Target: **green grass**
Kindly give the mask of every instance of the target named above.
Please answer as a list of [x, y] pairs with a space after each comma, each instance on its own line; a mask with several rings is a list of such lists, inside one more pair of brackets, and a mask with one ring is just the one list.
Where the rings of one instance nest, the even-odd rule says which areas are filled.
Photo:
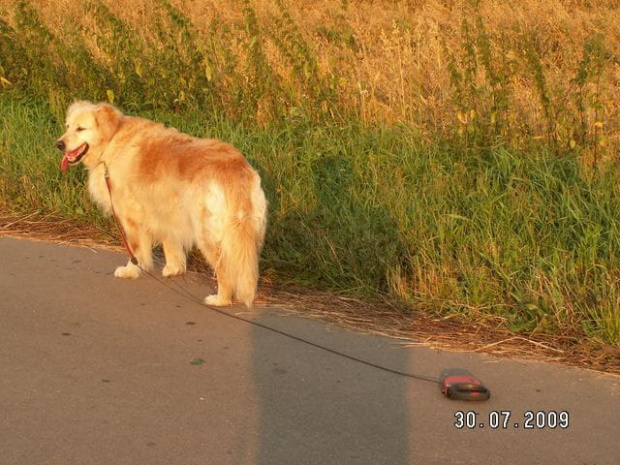
[[[358, 124], [340, 125], [285, 124], [268, 128], [248, 128], [222, 119], [216, 126], [196, 114], [180, 115], [159, 112], [145, 115], [171, 124], [196, 135], [222, 138], [235, 143], [261, 172], [270, 203], [269, 227], [262, 265], [263, 273], [279, 279], [372, 297], [382, 294], [408, 307], [444, 314], [461, 314], [473, 320], [492, 319], [517, 332], [581, 335], [603, 343], [620, 343], [618, 252], [620, 248], [620, 200], [617, 173], [612, 169], [584, 173], [575, 157], [558, 158], [543, 151], [522, 154], [496, 146], [476, 153], [423, 144], [413, 130], [405, 127], [366, 128]], [[4, 94], [0, 97], [1, 199], [12, 209], [23, 213], [37, 210], [106, 225], [84, 191], [82, 168], [63, 173], [58, 168], [59, 157], [53, 146], [62, 125], [45, 104]]]
[[[271, 207], [261, 273], [277, 280], [330, 289], [368, 298], [383, 296], [406, 308], [442, 315], [460, 315], [472, 321], [488, 321], [521, 333], [541, 332], [620, 346], [620, 262], [620, 173], [604, 137], [602, 81], [607, 58], [598, 35], [589, 36], [576, 67], [569, 102], [575, 102], [576, 114], [558, 98], [534, 35], [525, 42], [520, 62], [498, 51], [482, 18], [461, 25], [462, 41], [457, 51], [444, 40], [445, 66], [450, 75], [445, 90], [456, 114], [438, 118], [414, 109], [403, 93], [398, 103], [411, 118], [406, 121], [369, 121], [367, 102], [361, 95], [373, 87], [360, 85], [359, 100], [341, 95], [346, 78], [320, 69], [321, 60], [282, 1], [274, 1], [278, 13], [269, 27], [260, 22], [252, 2], [243, 0], [239, 24], [213, 21], [207, 34], [198, 32], [183, 13], [164, 0], [157, 0], [161, 13], [147, 31], [139, 31], [118, 17], [101, 1], [91, 0], [87, 5], [93, 20], [86, 25], [66, 24], [64, 36], [45, 24], [29, 2], [11, 2], [12, 21], [0, 14], [0, 207], [16, 213], [50, 213], [111, 229], [111, 224], [91, 203], [84, 187], [85, 174], [82, 168], [61, 172], [54, 142], [63, 131], [64, 109], [73, 98], [115, 101], [124, 111], [172, 125], [193, 135], [219, 138], [237, 145], [260, 172]], [[538, 100], [538, 122], [530, 126], [516, 118], [514, 73], [523, 73], [518, 84], [529, 82], [531, 92]], [[341, 31], [323, 28], [321, 35], [355, 53], [362, 53], [355, 36], [345, 23]], [[289, 75], [277, 74], [271, 59], [277, 51]], [[410, 85], [403, 66], [403, 87]]]

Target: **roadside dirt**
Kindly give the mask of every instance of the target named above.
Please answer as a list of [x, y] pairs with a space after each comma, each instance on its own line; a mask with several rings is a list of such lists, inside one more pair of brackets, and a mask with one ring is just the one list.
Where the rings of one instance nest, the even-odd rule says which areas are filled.
[[[328, 292], [278, 284], [268, 279], [262, 279], [260, 285], [256, 307], [266, 306], [276, 308], [281, 315], [294, 315], [317, 319], [357, 331], [388, 336], [402, 341], [403, 346], [423, 346], [453, 351], [486, 353], [513, 358], [533, 359], [560, 363], [620, 376], [620, 348], [606, 345], [595, 346], [581, 342], [578, 335], [570, 334], [556, 335], [513, 333], [501, 327], [501, 321], [486, 320], [481, 322], [468, 321], [459, 317], [444, 317], [421, 311], [413, 311], [395, 303], [387, 301], [364, 301]], [[114, 235], [106, 230], [49, 215], [33, 214], [21, 217], [0, 212], [0, 236], [10, 236], [122, 251], [124, 250]], [[189, 273], [211, 273], [197, 254], [191, 254], [188, 261]]]

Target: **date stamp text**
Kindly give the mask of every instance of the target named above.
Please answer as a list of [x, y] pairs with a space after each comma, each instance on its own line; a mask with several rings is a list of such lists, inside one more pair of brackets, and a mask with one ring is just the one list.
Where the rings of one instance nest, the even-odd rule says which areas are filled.
[[526, 411], [521, 414], [515, 414], [510, 410], [498, 410], [482, 414], [475, 411], [456, 411], [454, 414], [454, 427], [460, 430], [481, 430], [485, 429], [496, 430], [518, 429], [529, 430], [565, 430], [569, 428], [570, 424], [570, 415], [568, 411], [545, 411], [541, 410], [537, 411], [530, 410]]

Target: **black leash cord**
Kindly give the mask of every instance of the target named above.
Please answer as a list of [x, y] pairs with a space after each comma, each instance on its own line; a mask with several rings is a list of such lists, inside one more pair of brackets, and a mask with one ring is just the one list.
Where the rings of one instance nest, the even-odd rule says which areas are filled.
[[[107, 166], [104, 165], [105, 171], [105, 179], [109, 194], [112, 207], [112, 214], [124, 245], [132, 263], [137, 266], [146, 274], [165, 287], [183, 297], [199, 305], [219, 314], [253, 325], [260, 328], [319, 349], [337, 356], [386, 372], [409, 378], [440, 384], [441, 380], [416, 373], [409, 373], [385, 367], [344, 353], [307, 340], [305, 339], [257, 322], [229, 313], [217, 307], [209, 305], [195, 296], [185, 289], [178, 286], [174, 287], [163, 281], [147, 270], [143, 268], [134, 255], [129, 245], [121, 225], [114, 210], [112, 199], [112, 191]], [[111, 233], [107, 233], [112, 237]]]
[[214, 312], [277, 334], [346, 359], [389, 373], [409, 378], [440, 384], [440, 381], [436, 378], [431, 377], [415, 373], [409, 373], [389, 368], [339, 351], [291, 334], [264, 324], [227, 312], [217, 307], [209, 305], [195, 296], [187, 290], [178, 286], [173, 287], [148, 271], [138, 265], [143, 272], [165, 287], [183, 297], [204, 308], [205, 307]]
[[355, 357], [274, 328], [227, 312], [217, 307], [209, 305], [199, 299], [186, 289], [179, 286], [173, 287], [160, 279], [142, 267], [133, 253], [119, 219], [116, 214], [112, 194], [112, 185], [107, 165], [104, 162], [104, 177], [108, 191], [112, 215], [131, 262], [156, 281], [171, 290], [197, 304], [217, 313], [280, 335], [332, 354], [373, 368], [386, 372], [413, 379], [435, 383], [443, 387], [442, 393], [450, 398], [455, 393], [460, 395], [453, 397], [468, 400], [487, 400], [490, 394], [488, 390], [476, 379], [472, 376], [467, 378], [468, 383], [458, 382], [450, 384], [451, 377], [444, 377], [438, 379], [415, 373], [409, 373], [393, 369]]

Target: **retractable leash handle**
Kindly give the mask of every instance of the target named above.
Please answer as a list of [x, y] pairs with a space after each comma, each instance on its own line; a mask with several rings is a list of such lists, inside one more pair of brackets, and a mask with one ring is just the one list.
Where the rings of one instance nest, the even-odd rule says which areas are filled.
[[472, 374], [466, 370], [458, 369], [446, 369], [440, 374], [439, 381], [442, 393], [447, 397], [454, 400], [483, 401], [490, 399], [490, 391], [476, 378]]

